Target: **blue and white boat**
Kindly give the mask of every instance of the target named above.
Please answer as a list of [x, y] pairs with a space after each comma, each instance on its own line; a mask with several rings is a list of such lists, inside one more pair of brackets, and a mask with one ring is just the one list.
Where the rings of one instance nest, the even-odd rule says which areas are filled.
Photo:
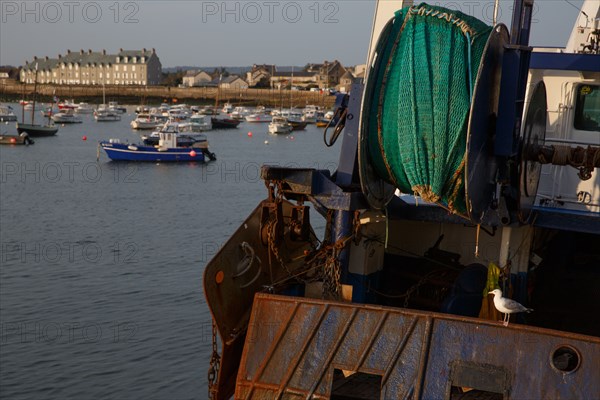
[[158, 145], [153, 145], [122, 143], [117, 139], [112, 139], [100, 142], [99, 145], [106, 153], [111, 160], [116, 161], [159, 162], [203, 162], [216, 160], [216, 156], [208, 148], [208, 140], [199, 140], [195, 141], [189, 145], [184, 146], [178, 145], [178, 135], [174, 133], [166, 133], [160, 132]]

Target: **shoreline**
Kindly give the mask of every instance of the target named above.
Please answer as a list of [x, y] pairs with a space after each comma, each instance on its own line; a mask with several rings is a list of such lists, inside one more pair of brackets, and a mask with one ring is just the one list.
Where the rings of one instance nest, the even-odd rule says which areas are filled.
[[[184, 88], [163, 86], [133, 86], [111, 85], [104, 88], [107, 100], [118, 100], [126, 104], [189, 103], [207, 105], [214, 105], [218, 94], [220, 104], [227, 102], [237, 105], [278, 107], [289, 108], [291, 101], [294, 107], [301, 108], [309, 104], [330, 108], [334, 105], [335, 97], [318, 92], [269, 89], [219, 89], [212, 87], [188, 87]], [[53, 95], [62, 100], [67, 99], [74, 99], [94, 104], [102, 104], [103, 87], [96, 85], [71, 85], [37, 84], [38, 101], [47, 103], [52, 101]], [[0, 101], [5, 102], [18, 101], [24, 98], [27, 99], [33, 96], [34, 84], [22, 84], [14, 80], [0, 81]]]

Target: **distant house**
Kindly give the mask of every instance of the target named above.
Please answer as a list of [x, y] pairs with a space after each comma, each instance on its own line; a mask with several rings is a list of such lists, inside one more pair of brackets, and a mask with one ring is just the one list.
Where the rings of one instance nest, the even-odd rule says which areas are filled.
[[336, 86], [337, 90], [343, 93], [348, 93], [350, 90], [351, 86], [355, 79], [354, 75], [349, 71], [345, 71], [347, 72], [340, 78], [340, 83]]
[[212, 76], [206, 72], [201, 70], [199, 71], [194, 70], [192, 71], [187, 71], [187, 72], [183, 79], [182, 85], [186, 87], [190, 87], [203, 86], [204, 83], [212, 82]]
[[336, 60], [332, 62], [325, 61], [323, 64], [309, 64], [316, 73], [316, 82], [320, 88], [328, 88], [337, 86], [340, 82], [340, 78], [346, 73], [346, 70], [339, 61]]
[[0, 72], [0, 80], [7, 79], [9, 78], [9, 73], [7, 72]]
[[262, 82], [269, 82], [272, 75], [274, 75], [277, 70], [275, 65], [269, 65], [265, 64], [261, 65], [254, 64], [251, 71], [247, 72], [246, 77], [247, 82], [249, 87], [254, 87], [258, 85]]
[[220, 88], [225, 89], [248, 89], [248, 83], [240, 77], [236, 75], [230, 75], [230, 76], [220, 79]]
[[162, 68], [160, 61], [154, 49], [149, 50], [145, 49], [139, 50], [126, 50], [120, 49], [117, 54], [107, 54], [105, 50], [94, 52], [92, 50], [75, 52], [68, 50], [66, 55], [59, 54], [57, 58], [42, 58], [34, 57], [32, 61], [27, 60], [20, 73], [20, 81], [24, 83], [33, 83], [37, 69], [39, 83], [52, 83], [64, 85], [156, 85], [160, 83]]

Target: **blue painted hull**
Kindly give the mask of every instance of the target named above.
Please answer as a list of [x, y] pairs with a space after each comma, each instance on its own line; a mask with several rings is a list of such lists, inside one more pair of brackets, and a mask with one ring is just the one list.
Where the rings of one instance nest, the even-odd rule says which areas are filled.
[[[205, 157], [201, 149], [183, 148], [173, 148], [163, 151], [158, 151], [155, 147], [104, 142], [100, 142], [100, 145], [104, 150], [110, 159], [114, 161], [160, 162], [205, 162]], [[193, 150], [195, 152], [195, 156], [190, 155]]]

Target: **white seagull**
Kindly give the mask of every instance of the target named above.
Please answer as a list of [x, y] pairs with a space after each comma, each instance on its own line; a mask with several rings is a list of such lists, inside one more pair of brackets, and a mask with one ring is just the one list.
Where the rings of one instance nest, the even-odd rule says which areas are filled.
[[533, 309], [528, 308], [515, 301], [511, 299], [502, 297], [502, 292], [500, 289], [496, 289], [488, 293], [490, 294], [494, 294], [494, 305], [497, 310], [504, 314], [504, 326], [508, 326], [510, 315], [513, 313], [527, 312], [528, 313], [533, 311]]

